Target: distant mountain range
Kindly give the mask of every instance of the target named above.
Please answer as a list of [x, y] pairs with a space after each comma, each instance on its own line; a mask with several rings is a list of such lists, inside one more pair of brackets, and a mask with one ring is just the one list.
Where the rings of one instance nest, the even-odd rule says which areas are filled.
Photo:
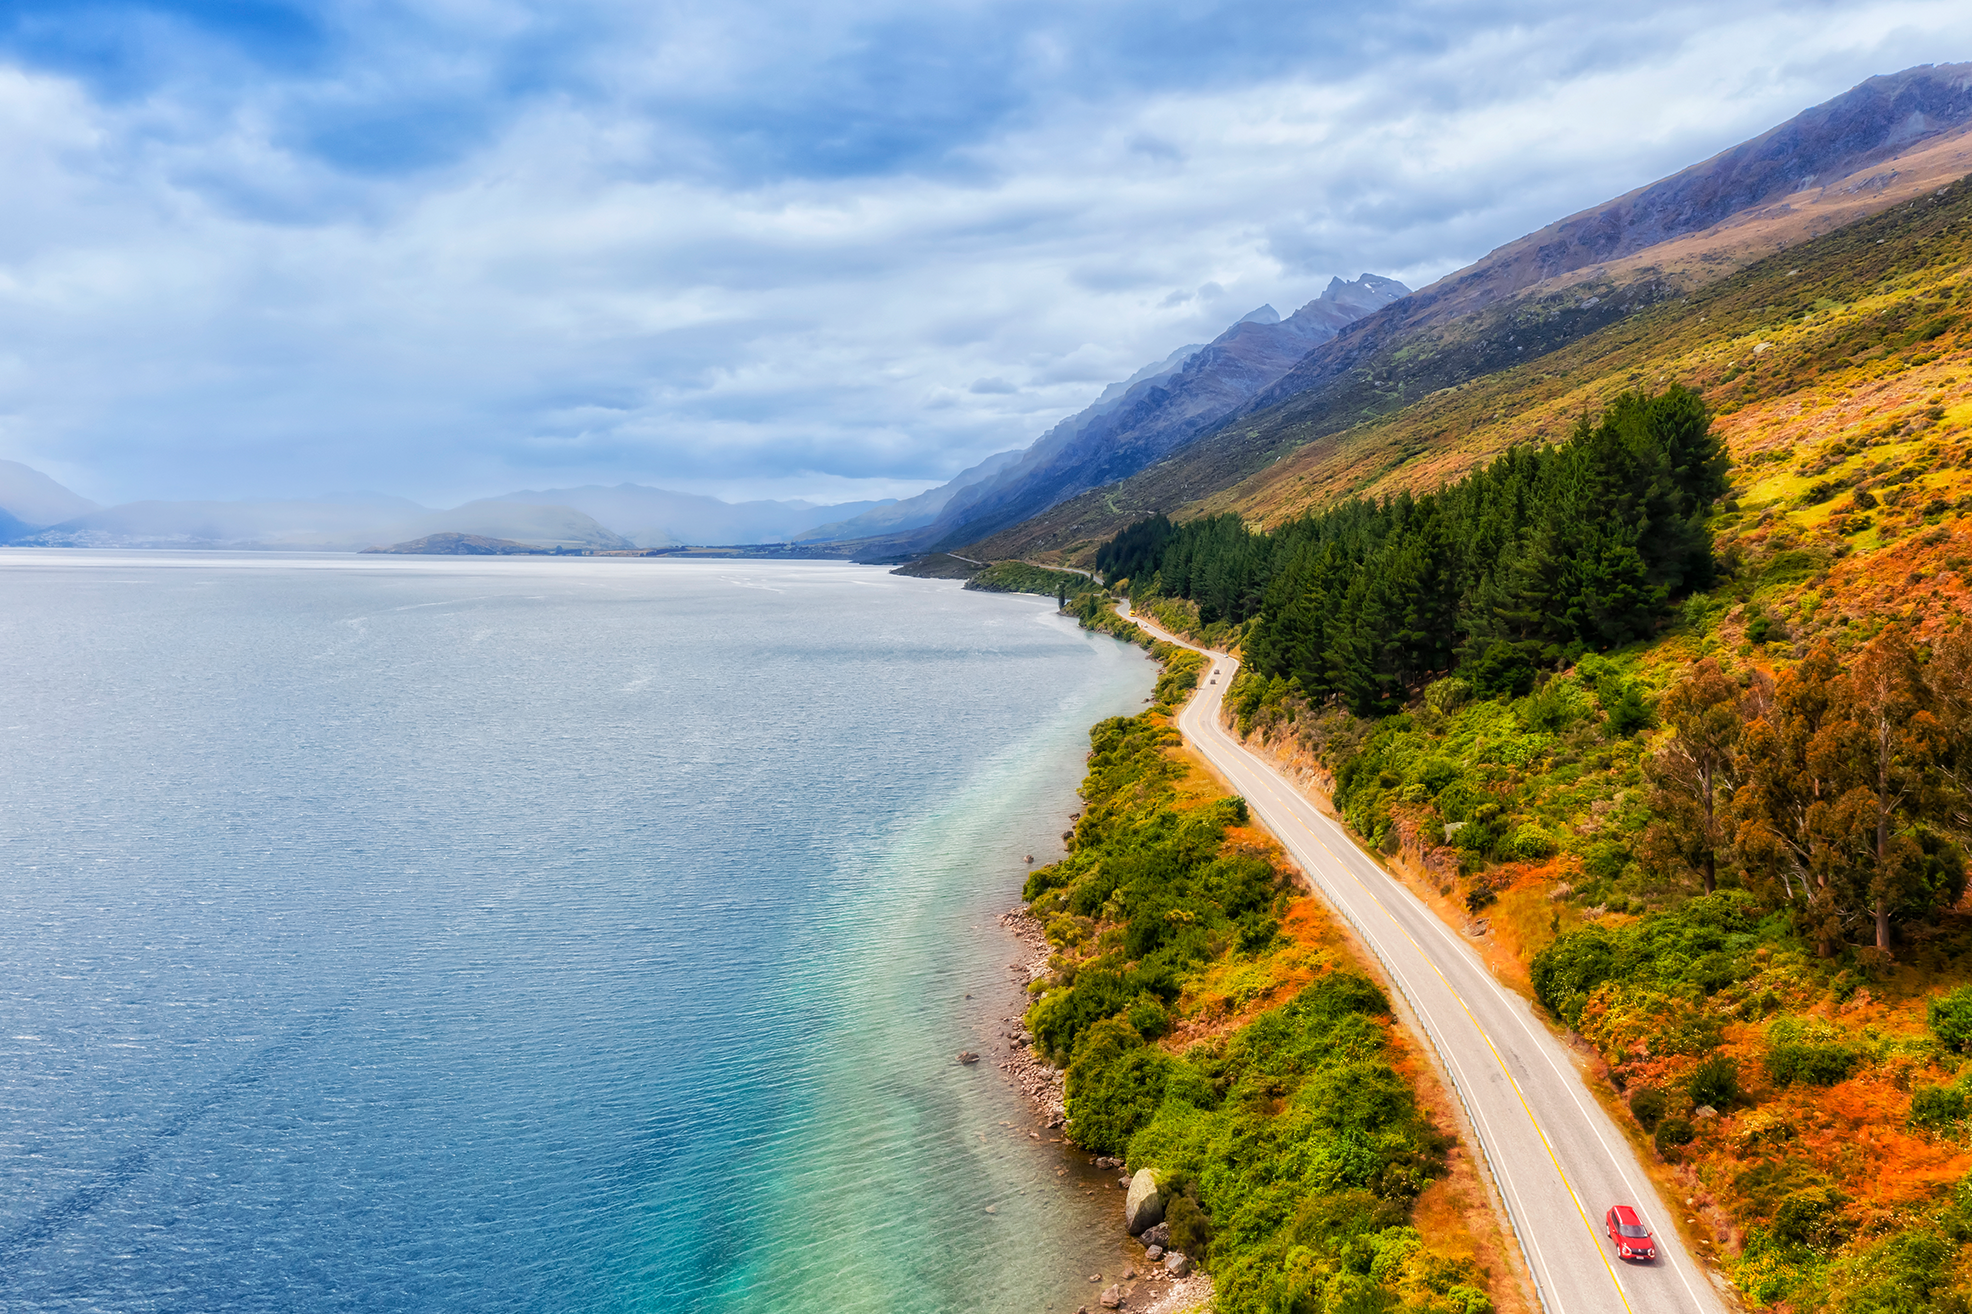
[[102, 509], [24, 465], [0, 462], [0, 541], [23, 546], [153, 548], [239, 548], [357, 551], [435, 540], [499, 542], [516, 551], [522, 547], [611, 549], [792, 543], [875, 561], [915, 555], [931, 544], [992, 532], [1103, 482], [1141, 469], [1281, 376], [1314, 345], [1408, 291], [1396, 281], [1366, 273], [1353, 283], [1335, 279], [1323, 295], [1284, 319], [1269, 305], [1245, 315], [1211, 343], [1187, 345], [1107, 388], [1092, 405], [1058, 424], [1029, 448], [997, 453], [937, 487], [907, 499], [820, 505], [807, 502], [758, 501], [738, 503], [633, 484], [523, 490], [442, 510], [380, 494], [349, 494], [308, 500], [218, 501], [143, 501]]
[[712, 498], [634, 485], [524, 491], [440, 511], [405, 499], [373, 494], [339, 495], [310, 500], [218, 501], [141, 501], [102, 509], [23, 464], [0, 461], [0, 541], [23, 546], [147, 548], [255, 548], [352, 552], [447, 534], [540, 547], [627, 549], [635, 547], [786, 542], [826, 521], [867, 514], [889, 504], [866, 501], [834, 505], [766, 501], [731, 504]]

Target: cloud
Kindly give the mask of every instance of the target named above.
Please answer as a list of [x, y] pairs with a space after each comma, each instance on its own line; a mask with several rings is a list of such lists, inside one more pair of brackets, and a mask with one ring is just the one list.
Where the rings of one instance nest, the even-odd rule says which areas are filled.
[[367, 486], [438, 502], [540, 483], [636, 480], [735, 496], [896, 495], [1032, 438], [1144, 363], [1213, 336], [1251, 305], [1299, 306], [1335, 276], [1374, 270], [1419, 285], [1539, 225], [1707, 156], [1877, 72], [1972, 55], [1972, 20], [1951, 3], [1684, 5], [1613, 17], [1554, 2], [1459, 14], [1431, 4], [1307, 7], [876, 3], [840, 6], [435, 0], [314, 4], [23, 0], [0, 23], [0, 163], [10, 179], [10, 222], [0, 233], [0, 454], [51, 470], [93, 497], [294, 495]]

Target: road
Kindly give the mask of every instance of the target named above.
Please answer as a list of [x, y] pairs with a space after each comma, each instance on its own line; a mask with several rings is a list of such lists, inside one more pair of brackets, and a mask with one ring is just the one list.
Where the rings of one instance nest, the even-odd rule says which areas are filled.
[[[1501, 985], [1466, 942], [1353, 842], [1344, 829], [1222, 727], [1219, 707], [1237, 660], [1214, 652], [1215, 664], [1177, 720], [1185, 739], [1246, 799], [1252, 812], [1280, 841], [1327, 902], [1349, 919], [1404, 996], [1461, 1098], [1548, 1314], [1725, 1314], [1726, 1304], [1686, 1247], [1626, 1139], [1588, 1091], [1565, 1046], [1535, 1017], [1528, 1001]], [[1660, 1258], [1649, 1265], [1620, 1260], [1601, 1229], [1605, 1212], [1616, 1203], [1633, 1203], [1654, 1232]], [[1134, 622], [1169, 642], [1188, 645], [1138, 615]]]

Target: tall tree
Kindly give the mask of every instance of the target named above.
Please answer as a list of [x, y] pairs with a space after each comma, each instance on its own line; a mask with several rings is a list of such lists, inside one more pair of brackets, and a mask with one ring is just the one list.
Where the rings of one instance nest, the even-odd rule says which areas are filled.
[[1830, 722], [1831, 687], [1840, 674], [1840, 661], [1830, 645], [1822, 641], [1798, 665], [1780, 676], [1771, 695], [1742, 732], [1734, 768], [1741, 782], [1732, 799], [1735, 844], [1749, 878], [1772, 898], [1792, 908], [1798, 928], [1815, 943], [1818, 956], [1831, 957], [1842, 935], [1844, 906], [1841, 854], [1827, 844], [1827, 810], [1839, 796], [1834, 781], [1815, 772], [1824, 760], [1817, 739]]
[[1713, 659], [1705, 658], [1662, 698], [1658, 710], [1668, 729], [1646, 767], [1655, 789], [1658, 820], [1649, 839], [1675, 852], [1700, 873], [1705, 894], [1716, 892], [1718, 854], [1730, 841], [1725, 809], [1735, 783], [1735, 761], [1745, 724], [1741, 710], [1743, 690]]
[[1857, 777], [1852, 786], [1869, 796], [1856, 802], [1866, 808], [1873, 870], [1868, 891], [1878, 950], [1890, 950], [1891, 914], [1899, 906], [1920, 899], [1924, 852], [1912, 833], [1940, 801], [1930, 771], [1939, 753], [1940, 726], [1929, 707], [1929, 694], [1904, 628], [1893, 624], [1866, 645], [1841, 680], [1838, 707], [1855, 728], [1842, 739], [1862, 749], [1866, 756], [1850, 765]]

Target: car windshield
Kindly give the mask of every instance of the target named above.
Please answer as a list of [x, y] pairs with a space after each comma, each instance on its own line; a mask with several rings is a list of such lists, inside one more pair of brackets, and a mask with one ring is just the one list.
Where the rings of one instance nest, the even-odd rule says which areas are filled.
[[1647, 1229], [1639, 1224], [1619, 1224], [1619, 1231], [1622, 1236], [1632, 1238], [1646, 1238], [1650, 1235]]

